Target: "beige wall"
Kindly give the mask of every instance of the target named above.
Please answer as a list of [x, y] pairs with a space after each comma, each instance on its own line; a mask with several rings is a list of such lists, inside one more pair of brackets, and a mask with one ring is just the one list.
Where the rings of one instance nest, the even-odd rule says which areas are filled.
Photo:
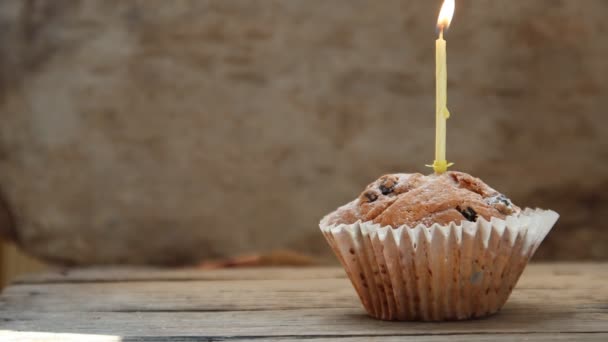
[[[338, 0], [124, 1], [120, 0], [54, 1], [3, 0], [0, 9], [0, 187], [17, 223], [10, 226], [26, 249], [39, 256], [66, 263], [177, 263], [285, 247], [323, 257], [331, 257], [315, 225], [322, 215], [356, 196], [366, 184], [387, 171], [429, 172], [423, 165], [432, 161], [434, 124], [434, 25], [440, 1]], [[448, 155], [459, 170], [473, 173], [512, 197], [518, 205], [553, 208], [563, 214], [559, 223], [539, 252], [539, 258], [608, 258], [608, 232], [603, 224], [608, 218], [608, 141], [603, 131], [608, 125], [608, 40], [607, 1], [460, 0], [448, 41], [450, 110]]]

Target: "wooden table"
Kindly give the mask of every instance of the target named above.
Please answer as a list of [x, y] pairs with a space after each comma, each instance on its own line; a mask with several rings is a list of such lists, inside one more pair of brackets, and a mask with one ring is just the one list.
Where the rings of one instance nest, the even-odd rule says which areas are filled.
[[314, 341], [337, 340], [346, 342], [371, 341], [608, 341], [608, 264], [534, 264], [529, 266], [507, 304], [500, 313], [489, 318], [471, 321], [438, 323], [376, 321], [366, 316], [342, 269], [336, 268], [237, 269], [210, 271], [186, 270], [112, 269], [77, 270], [32, 276], [20, 280], [5, 290], [0, 299], [0, 341], [243, 341], [247, 340], [270, 341]]

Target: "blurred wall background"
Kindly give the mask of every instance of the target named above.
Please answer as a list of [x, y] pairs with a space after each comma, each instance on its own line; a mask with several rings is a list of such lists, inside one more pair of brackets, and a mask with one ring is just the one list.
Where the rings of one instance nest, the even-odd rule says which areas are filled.
[[[432, 162], [434, 147], [434, 56], [435, 24], [441, 1], [375, 0], [175, 0], [3, 0], [0, 4], [0, 188], [5, 204], [0, 215], [2, 234], [17, 241], [30, 253], [50, 261], [72, 264], [129, 263], [177, 264], [246, 253], [285, 248], [333, 261], [316, 224], [323, 215], [358, 195], [365, 185], [386, 172], [430, 172], [423, 164]], [[539, 251], [537, 259], [608, 259], [608, 139], [604, 133], [608, 122], [608, 1], [520, 0], [459, 0], [453, 24], [448, 34], [449, 86], [448, 156], [458, 170], [473, 173], [523, 206], [538, 206], [557, 210], [562, 217]]]

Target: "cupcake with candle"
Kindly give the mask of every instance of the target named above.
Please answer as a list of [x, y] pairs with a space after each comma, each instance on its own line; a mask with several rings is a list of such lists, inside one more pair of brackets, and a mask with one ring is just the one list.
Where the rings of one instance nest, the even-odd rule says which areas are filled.
[[430, 321], [457, 320], [481, 317], [497, 312], [506, 301], [528, 261], [558, 218], [556, 212], [541, 210], [522, 210], [506, 197], [477, 178], [461, 172], [447, 172], [427, 176], [420, 174], [393, 174], [383, 176], [367, 186], [356, 199], [323, 218], [320, 224], [321, 230], [345, 269], [367, 312], [374, 317], [386, 320], [421, 320]]
[[450, 115], [447, 106], [447, 78], [445, 29], [449, 26], [454, 10], [454, 0], [445, 0], [437, 23], [440, 33], [436, 43], [436, 137], [434, 174], [427, 176], [420, 174], [397, 174], [385, 175], [369, 185], [356, 199], [323, 218], [320, 228], [345, 269], [367, 312], [374, 317], [386, 320], [422, 320], [429, 321], [458, 320], [485, 316], [497, 312], [506, 301], [529, 260], [558, 218], [558, 214], [549, 210], [520, 209], [505, 196], [478, 179], [464, 173], [446, 171], [451, 164], [446, 161], [446, 122]]

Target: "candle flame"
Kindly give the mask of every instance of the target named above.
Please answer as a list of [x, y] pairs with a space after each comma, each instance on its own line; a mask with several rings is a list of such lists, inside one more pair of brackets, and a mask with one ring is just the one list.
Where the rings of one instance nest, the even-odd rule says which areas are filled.
[[445, 0], [440, 11], [438, 19], [437, 26], [440, 31], [449, 28], [451, 22], [454, 14], [455, 8], [455, 0]]

